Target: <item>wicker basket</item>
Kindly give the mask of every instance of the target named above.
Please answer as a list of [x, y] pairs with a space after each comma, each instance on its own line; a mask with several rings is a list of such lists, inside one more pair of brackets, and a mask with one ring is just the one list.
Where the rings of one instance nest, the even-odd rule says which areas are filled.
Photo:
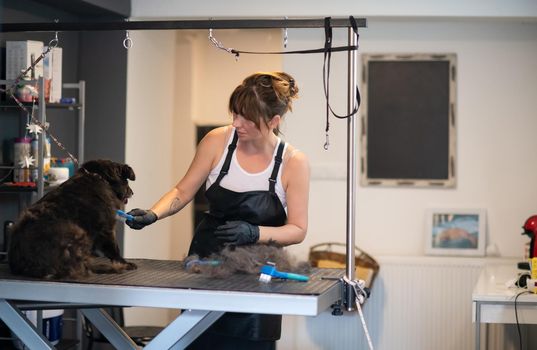
[[[346, 268], [346, 261], [345, 244], [333, 242], [329, 242], [327, 243], [322, 243], [312, 246], [309, 253], [309, 261], [312, 266], [322, 268]], [[366, 287], [371, 288], [375, 278], [379, 270], [379, 266], [375, 259], [359, 248], [355, 246], [355, 256], [356, 278], [364, 280], [366, 283]]]

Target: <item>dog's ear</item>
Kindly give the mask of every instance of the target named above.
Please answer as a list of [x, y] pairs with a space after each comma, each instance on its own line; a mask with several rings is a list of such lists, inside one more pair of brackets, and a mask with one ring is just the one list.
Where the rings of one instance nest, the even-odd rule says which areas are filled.
[[101, 173], [102, 171], [102, 167], [99, 161], [95, 160], [91, 160], [86, 162], [80, 167], [91, 173]]
[[135, 174], [132, 168], [128, 165], [124, 164], [121, 168], [121, 174], [122, 178], [127, 179], [133, 181], [135, 180]]

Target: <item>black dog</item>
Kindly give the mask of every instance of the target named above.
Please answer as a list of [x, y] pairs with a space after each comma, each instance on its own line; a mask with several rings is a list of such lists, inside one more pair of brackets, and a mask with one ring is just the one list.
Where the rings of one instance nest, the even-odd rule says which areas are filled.
[[[130, 166], [106, 160], [93, 160], [83, 164], [76, 174], [23, 212], [11, 230], [11, 242], [8, 253], [9, 264], [12, 273], [33, 277], [46, 278], [77, 278], [86, 276], [90, 273], [118, 273], [128, 270], [136, 269], [136, 265], [125, 260], [121, 256], [115, 236], [116, 210], [134, 194], [128, 184], [128, 180], [135, 180], [135, 174]], [[95, 259], [98, 252], [111, 260]]]

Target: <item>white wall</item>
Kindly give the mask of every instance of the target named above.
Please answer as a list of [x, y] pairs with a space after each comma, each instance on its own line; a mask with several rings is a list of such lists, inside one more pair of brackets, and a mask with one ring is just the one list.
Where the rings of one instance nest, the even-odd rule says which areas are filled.
[[[371, 20], [367, 29], [361, 31], [360, 52], [452, 52], [458, 55], [457, 118], [457, 187], [453, 189], [428, 189], [359, 187], [357, 193], [357, 244], [374, 255], [421, 255], [424, 250], [424, 212], [427, 207], [486, 208], [488, 213], [489, 242], [497, 244], [502, 256], [521, 256], [527, 238], [520, 235], [523, 221], [536, 211], [537, 182], [534, 175], [537, 170], [537, 138], [535, 134], [537, 123], [533, 101], [537, 93], [537, 24], [512, 21], [428, 21], [384, 20]], [[313, 172], [310, 225], [306, 243], [293, 249], [300, 254], [305, 254], [309, 246], [317, 242], [336, 240], [344, 242], [345, 222], [345, 182], [342, 178], [345, 173], [345, 123], [332, 118], [332, 148], [329, 152], [322, 151], [324, 118], [320, 58], [308, 59], [308, 65], [300, 57], [285, 57], [284, 68], [296, 77], [303, 87], [302, 98], [292, 118], [287, 119], [289, 140], [310, 155]], [[321, 34], [310, 30], [293, 30], [289, 32], [291, 49], [318, 46]], [[333, 90], [343, 85], [343, 63], [333, 73]], [[334, 106], [343, 113], [345, 103], [334, 98]], [[345, 42], [347, 34], [342, 31], [338, 33], [340, 45]], [[305, 125], [311, 132], [302, 132]], [[327, 176], [335, 179], [322, 180]]]
[[[175, 31], [146, 31], [129, 33], [134, 44], [128, 53], [126, 152], [126, 161], [136, 172], [136, 180], [131, 185], [135, 194], [128, 204], [127, 208], [149, 208], [163, 193], [171, 188], [176, 180], [176, 172], [180, 165], [176, 155], [180, 141], [192, 139], [187, 130], [177, 128], [176, 115], [180, 109], [176, 102], [181, 97], [176, 96], [176, 74], [181, 68], [175, 60], [176, 46]], [[184, 212], [170, 220], [163, 220], [139, 232], [125, 227], [124, 254], [127, 258], [147, 258], [170, 259], [179, 257], [180, 248], [175, 249], [177, 228], [184, 227], [187, 233], [191, 225], [188, 207]], [[166, 324], [168, 320], [168, 310], [130, 308], [125, 311], [126, 321], [131, 324]], [[194, 148], [194, 142], [191, 142], [190, 148]], [[175, 137], [181, 133], [181, 138]]]
[[[523, 222], [528, 216], [537, 212], [535, 197], [537, 193], [537, 121], [533, 102], [537, 93], [537, 24], [514, 21], [422, 20], [416, 21], [371, 19], [367, 29], [361, 30], [360, 52], [454, 52], [458, 55], [457, 120], [457, 187], [453, 189], [430, 189], [357, 187], [356, 243], [381, 261], [383, 256], [408, 255], [422, 255], [424, 250], [424, 214], [427, 207], [482, 207], [488, 211], [489, 242], [496, 243], [502, 256], [522, 257], [526, 237], [520, 235]], [[345, 241], [345, 144], [345, 123], [332, 119], [332, 147], [328, 152], [322, 151], [324, 116], [319, 58], [312, 58], [307, 66], [295, 56], [284, 59], [284, 69], [295, 75], [304, 88], [301, 101], [292, 118], [287, 119], [289, 140], [310, 155], [313, 174], [309, 232], [305, 242], [290, 249], [298, 255], [305, 257], [310, 246], [318, 242]], [[284, 321], [285, 335], [279, 343], [279, 348], [292, 349], [297, 344], [316, 343], [310, 348], [327, 348], [331, 333], [318, 339], [311, 335], [327, 331], [327, 326], [337, 330], [355, 327], [356, 333], [348, 333], [344, 339], [339, 339], [338, 348], [351, 350], [362, 338], [360, 324], [355, 315], [346, 320], [332, 320], [326, 313], [316, 318], [285, 316]], [[307, 30], [294, 30], [289, 32], [292, 48], [317, 47], [322, 34]], [[399, 327], [387, 320], [382, 324], [368, 323], [373, 333], [382, 334], [391, 324], [393, 332], [388, 335], [395, 341], [407, 339], [404, 326]], [[342, 81], [344, 62], [333, 72], [334, 84], [345, 85]], [[337, 110], [343, 112], [345, 104], [337, 96], [333, 100]], [[454, 314], [471, 306], [458, 304], [453, 306]], [[340, 44], [346, 41], [345, 33], [338, 33]], [[386, 343], [378, 339], [374, 342], [382, 348]], [[418, 281], [408, 280], [409, 285], [416, 285]], [[305, 124], [311, 132], [303, 133]], [[307, 323], [308, 329], [300, 328]]]
[[[207, 30], [189, 31], [188, 39], [192, 44], [192, 54], [196, 57], [190, 68], [195, 76], [192, 82], [192, 86], [183, 86], [182, 91], [191, 89], [194, 93], [192, 119], [196, 125], [223, 125], [232, 122], [228, 111], [228, 103], [229, 97], [234, 88], [248, 75], [258, 71], [264, 71], [281, 70], [282, 64], [282, 57], [278, 55], [240, 55], [238, 60], [226, 51], [218, 49], [209, 42]], [[281, 49], [282, 44], [280, 30], [276, 29], [268, 30], [259, 30], [253, 29], [248, 31], [240, 30], [213, 30], [213, 37], [227, 47], [236, 48], [241, 47], [250, 50], [260, 50], [277, 51]], [[181, 31], [177, 31], [179, 36], [184, 36]]]
[[199, 0], [194, 2], [167, 0], [132, 0], [132, 16], [142, 18], [197, 18], [222, 17], [247, 18], [296, 16], [301, 17], [347, 16], [351, 14], [368, 18], [377, 17], [406, 17], [410, 16], [423, 17], [468, 17], [521, 18], [537, 16], [537, 2], [530, 0], [513, 0], [509, 1], [493, 0], [476, 0], [470, 1], [462, 0], [442, 1], [410, 0], [406, 1], [390, 0], [362, 0], [358, 1], [342, 0], [323, 1], [319, 0], [276, 0], [268, 2], [233, 0], [227, 0], [224, 5], [221, 1], [207, 0]]
[[[395, 19], [370, 18], [367, 29], [361, 29], [360, 52], [452, 52], [458, 54], [457, 119], [457, 187], [453, 189], [376, 188], [358, 187], [356, 220], [357, 224], [356, 240], [358, 245], [373, 255], [422, 255], [424, 248], [424, 214], [427, 207], [478, 207], [488, 209], [489, 241], [497, 244], [502, 256], [521, 256], [526, 238], [520, 235], [520, 227], [528, 216], [536, 213], [537, 183], [535, 175], [537, 171], [537, 121], [533, 104], [537, 91], [537, 25], [536, 21], [449, 19], [440, 20], [399, 18]], [[134, 187], [136, 195], [128, 207], [148, 207], [179, 178], [194, 149], [192, 126], [177, 124], [189, 116], [201, 123], [215, 121], [206, 104], [214, 102], [202, 86], [211, 76], [187, 67], [196, 66], [198, 49], [185, 56], [184, 46], [199, 44], [177, 39], [170, 32], [149, 32], [131, 33], [136, 45], [129, 53], [127, 160], [138, 174]], [[301, 97], [295, 105], [295, 112], [289, 115], [283, 130], [287, 140], [308, 154], [312, 167], [309, 232], [305, 242], [291, 250], [304, 259], [309, 247], [318, 242], [345, 240], [345, 122], [331, 119], [330, 150], [324, 152], [324, 104], [321, 81], [322, 55], [283, 57], [283, 68], [295, 76], [300, 85]], [[132, 257], [181, 258], [179, 251], [184, 248], [189, 212], [185, 210], [181, 217], [163, 221], [143, 231], [126, 230], [126, 255]], [[344, 112], [346, 89], [346, 60], [343, 54], [336, 54], [332, 68], [332, 104], [337, 111]], [[323, 30], [289, 30], [289, 49], [322, 47]], [[516, 1], [510, 10], [503, 8], [510, 17], [536, 16], [535, 2]], [[234, 76], [226, 62], [233, 58], [221, 57], [226, 77]], [[336, 44], [346, 43], [346, 32], [336, 31]], [[140, 16], [140, 7], [144, 2], [133, 1], [133, 11]], [[226, 78], [221, 91], [238, 82]], [[231, 6], [222, 12], [235, 10], [237, 16], [244, 12]], [[476, 15], [476, 10], [469, 10], [463, 17]], [[193, 9], [207, 2], [191, 3]], [[312, 12], [317, 7], [309, 6], [303, 10]], [[184, 74], [169, 74], [174, 69]], [[500, 15], [486, 12], [485, 17]], [[179, 220], [187, 226], [181, 226], [173, 220]], [[210, 6], [208, 12], [220, 10]], [[196, 15], [186, 11], [183, 15]]]
[[[126, 153], [126, 162], [135, 170], [136, 180], [132, 184], [134, 195], [128, 204], [128, 208], [148, 208], [163, 193], [171, 187], [173, 162], [172, 153], [173, 125], [175, 90], [174, 78], [175, 72], [175, 63], [173, 59], [175, 51], [174, 32], [159, 31], [153, 32], [130, 32], [134, 45], [128, 52]], [[136, 231], [126, 228], [125, 233], [125, 255], [132, 257], [169, 257], [169, 250], [167, 246], [155, 245], [154, 241], [170, 241], [170, 221], [162, 221], [142, 231]]]
[[[295, 16], [346, 16], [350, 13], [368, 18], [368, 28], [361, 30], [360, 52], [452, 52], [457, 54], [459, 75], [457, 90], [457, 185], [456, 189], [358, 188], [357, 228], [356, 243], [374, 255], [418, 255], [423, 253], [424, 237], [424, 210], [429, 207], [477, 207], [487, 209], [489, 242], [497, 245], [502, 256], [520, 256], [526, 239], [519, 234], [523, 221], [536, 210], [532, 200], [537, 190], [532, 178], [536, 166], [534, 153], [536, 142], [532, 134], [537, 119], [532, 117], [532, 97], [536, 95], [535, 78], [537, 73], [535, 61], [537, 2], [525, 0], [491, 3], [487, 1], [425, 2], [417, 0], [402, 3], [390, 0], [353, 2], [338, 0], [330, 2], [293, 2], [249, 3], [230, 1], [223, 7], [210, 0], [203, 0], [187, 4], [163, 0], [151, 3], [135, 0], [133, 4], [133, 18], [145, 18], [272, 17]], [[296, 104], [295, 113], [289, 116], [284, 132], [287, 139], [310, 155], [313, 173], [309, 234], [305, 243], [293, 249], [303, 257], [312, 243], [331, 240], [344, 241], [345, 227], [345, 122], [331, 120], [331, 149], [324, 152], [324, 110], [321, 81], [322, 55], [284, 56], [284, 69], [296, 76], [301, 88], [301, 98]], [[333, 60], [332, 103], [339, 112], [345, 112], [345, 56], [340, 54]], [[323, 29], [289, 29], [289, 49], [321, 47], [323, 39]], [[214, 121], [206, 95], [193, 101], [196, 120]], [[231, 55], [220, 52], [223, 75], [231, 76], [229, 63]], [[207, 74], [199, 73], [200, 81], [208, 81], [218, 73], [219, 65], [212, 65], [217, 69]], [[221, 41], [229, 47], [242, 48], [231, 41], [232, 35]], [[346, 43], [346, 31], [338, 31], [339, 43]], [[233, 87], [232, 79], [225, 79], [221, 89]], [[302, 133], [306, 124], [310, 132]], [[209, 52], [199, 49], [204, 56]], [[194, 87], [201, 83], [197, 78]]]

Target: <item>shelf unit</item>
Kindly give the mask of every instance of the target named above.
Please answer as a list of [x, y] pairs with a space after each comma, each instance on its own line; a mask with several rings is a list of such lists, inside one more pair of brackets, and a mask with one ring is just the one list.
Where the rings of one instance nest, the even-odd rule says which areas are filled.
[[[76, 154], [80, 163], [84, 162], [84, 136], [85, 114], [85, 81], [80, 81], [77, 83], [67, 83], [62, 85], [64, 90], [77, 90], [77, 104], [49, 103], [45, 103], [44, 82], [44, 78], [40, 78], [34, 81], [37, 85], [39, 96], [38, 100], [36, 104], [37, 109], [37, 113], [36, 117], [42, 126], [47, 124], [47, 111], [60, 109], [76, 111], [78, 119], [77, 124], [77, 147]], [[30, 186], [10, 186], [0, 182], [0, 195], [5, 194], [22, 194], [18, 197], [19, 205], [19, 210], [43, 197], [45, 191], [43, 167], [38, 165], [37, 169], [38, 175], [38, 179], [34, 185]], [[38, 164], [44, 164], [44, 157], [45, 139], [44, 134], [40, 134], [38, 140]], [[20, 109], [20, 105], [12, 101], [4, 101], [0, 103], [0, 110], [13, 110]], [[11, 165], [1, 164], [0, 170], [7, 171], [12, 170], [16, 168], [16, 164]], [[5, 80], [0, 80], [0, 85], [5, 86], [10, 86], [15, 81]], [[4, 251], [0, 251], [0, 257], [6, 256], [5, 242], [2, 242], [4, 246]], [[32, 103], [21, 103], [28, 108], [32, 108]], [[21, 124], [19, 123], [19, 129], [18, 133], [21, 134]], [[0, 126], [2, 121], [0, 118]], [[20, 135], [12, 135], [15, 137]]]
[[[40, 77], [37, 81], [39, 96], [37, 105], [37, 118], [41, 125], [46, 125], [47, 122], [46, 117], [47, 109], [64, 109], [78, 111], [77, 132], [77, 157], [80, 164], [84, 162], [84, 136], [85, 114], [85, 81], [80, 81], [77, 83], [66, 83], [62, 86], [64, 90], [78, 90], [78, 95], [77, 97], [78, 103], [74, 104], [54, 103], [45, 103], [44, 78]], [[0, 193], [18, 193], [29, 193], [37, 192], [34, 201], [40, 199], [44, 194], [44, 181], [43, 166], [38, 166], [38, 180], [35, 188], [31, 187], [19, 187], [7, 186], [0, 184]], [[44, 158], [45, 139], [41, 134], [38, 140], [38, 164], [43, 164]], [[8, 102], [0, 104], [0, 108], [20, 108], [19, 105], [13, 102]], [[13, 81], [0, 80], [0, 85], [11, 85]], [[14, 169], [16, 165], [10, 166], [4, 165], [0, 165], [0, 169]], [[32, 103], [22, 103], [27, 107], [31, 107]]]

